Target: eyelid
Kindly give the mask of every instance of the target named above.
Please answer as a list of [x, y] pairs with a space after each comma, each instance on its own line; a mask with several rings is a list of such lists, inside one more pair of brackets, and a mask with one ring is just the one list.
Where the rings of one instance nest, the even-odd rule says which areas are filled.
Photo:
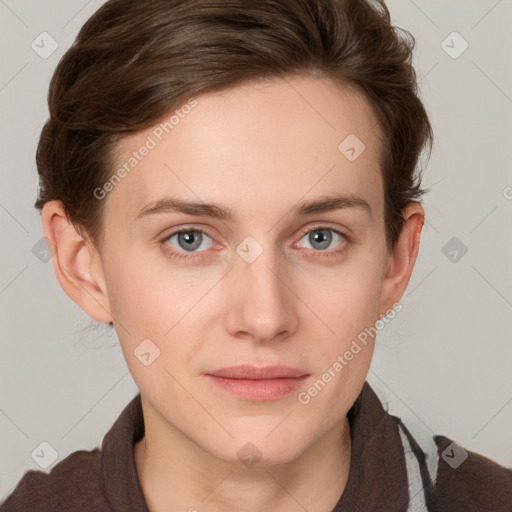
[[[338, 226], [335, 227], [327, 222], [319, 222], [304, 228], [299, 231], [299, 238], [300, 240], [303, 236], [311, 231], [323, 229], [328, 229], [333, 231], [339, 234], [344, 237], [347, 241], [351, 241], [351, 237], [347, 235], [345, 231], [341, 231]], [[166, 241], [173, 236], [182, 232], [188, 232], [195, 231], [203, 233], [210, 237], [213, 241], [216, 238], [210, 233], [208, 228], [204, 227], [200, 227], [189, 225], [184, 225], [176, 228], [171, 231], [166, 235], [159, 238], [159, 241]]]
[[190, 252], [179, 250], [170, 246], [168, 243], [171, 238], [183, 232], [199, 232], [209, 237], [212, 242], [212, 247], [218, 245], [213, 236], [209, 234], [207, 229], [189, 226], [183, 226], [174, 229], [163, 237], [159, 237], [158, 241], [158, 245], [163, 250], [166, 257], [174, 261], [179, 262], [191, 263], [196, 260], [200, 260], [204, 258], [204, 254], [209, 252], [209, 250], [197, 251]]
[[[160, 235], [158, 236], [160, 242], [164, 241], [168, 241], [171, 237], [177, 234], [184, 232], [200, 232], [207, 235], [214, 241], [214, 237], [208, 228], [189, 225], [183, 225], [177, 228], [173, 228], [165, 235]], [[166, 231], [168, 230], [163, 230]]]
[[323, 229], [330, 230], [342, 236], [348, 243], [352, 241], [352, 237], [346, 234], [345, 230], [342, 231], [338, 226], [335, 227], [327, 222], [320, 222], [312, 226], [309, 226], [300, 231], [299, 240], [303, 238], [303, 236], [307, 234], [312, 231], [319, 230]]
[[[212, 241], [214, 245], [223, 245], [218, 243], [213, 235], [209, 233], [209, 229], [203, 226], [182, 225], [178, 228], [176, 228], [163, 237], [159, 237], [159, 244], [167, 246], [166, 251], [170, 252], [175, 258], [187, 258], [189, 259], [200, 258], [203, 253], [208, 253], [208, 250], [191, 252], [175, 250], [166, 243], [174, 236], [182, 232], [199, 232], [208, 236]], [[329, 255], [334, 255], [345, 250], [345, 246], [352, 242], [352, 238], [338, 228], [333, 226], [328, 222], [317, 222], [300, 230], [298, 240], [291, 245], [295, 247], [305, 235], [312, 231], [319, 230], [330, 230], [341, 236], [344, 240], [338, 248], [322, 251], [316, 251], [312, 249], [306, 248], [307, 252], [311, 251], [315, 253]]]

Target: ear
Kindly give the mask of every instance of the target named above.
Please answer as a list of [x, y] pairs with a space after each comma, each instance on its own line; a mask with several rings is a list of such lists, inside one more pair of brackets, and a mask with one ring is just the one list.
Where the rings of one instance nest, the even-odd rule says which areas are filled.
[[57, 279], [65, 293], [87, 314], [96, 321], [103, 323], [108, 323], [112, 322], [106, 285], [100, 255], [91, 242], [80, 235], [66, 215], [63, 205], [60, 201], [48, 201], [43, 207], [41, 213], [43, 232], [49, 246]]
[[411, 203], [404, 208], [403, 216], [405, 221], [398, 239], [390, 252], [388, 262], [387, 269], [383, 281], [381, 292], [381, 303], [380, 305], [381, 317], [385, 316], [402, 297], [408, 285], [416, 260], [419, 249], [421, 231], [424, 224], [424, 211], [422, 207], [419, 203]]

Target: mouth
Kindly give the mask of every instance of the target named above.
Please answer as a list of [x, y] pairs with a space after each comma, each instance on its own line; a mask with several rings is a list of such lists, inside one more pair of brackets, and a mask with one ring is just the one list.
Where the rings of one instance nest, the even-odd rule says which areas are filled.
[[300, 387], [310, 375], [304, 371], [286, 366], [281, 365], [277, 366], [257, 367], [249, 365], [242, 365], [231, 367], [218, 369], [206, 374], [205, 377], [219, 389], [247, 400], [264, 401], [276, 400], [285, 396], [291, 393]]

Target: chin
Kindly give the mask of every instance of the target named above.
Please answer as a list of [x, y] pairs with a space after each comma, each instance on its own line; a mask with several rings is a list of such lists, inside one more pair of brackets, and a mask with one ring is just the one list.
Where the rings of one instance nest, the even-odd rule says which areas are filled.
[[238, 433], [232, 441], [211, 451], [217, 457], [230, 464], [243, 465], [249, 467], [266, 465], [270, 466], [289, 463], [298, 458], [307, 448], [308, 440], [306, 436], [297, 431], [283, 428], [278, 434], [279, 427], [273, 431], [280, 422], [274, 420], [272, 427], [259, 430], [253, 429], [243, 434]]

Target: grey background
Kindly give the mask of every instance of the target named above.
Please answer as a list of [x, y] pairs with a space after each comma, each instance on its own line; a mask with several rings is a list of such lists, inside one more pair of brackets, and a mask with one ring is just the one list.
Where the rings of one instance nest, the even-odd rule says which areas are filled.
[[[417, 40], [414, 63], [421, 81], [422, 96], [429, 111], [437, 140], [424, 180], [433, 189], [424, 202], [427, 217], [417, 264], [402, 303], [405, 309], [380, 333], [368, 381], [390, 402], [390, 411], [403, 417], [404, 422], [453, 438], [466, 448], [512, 467], [512, 321], [512, 246], [511, 241], [512, 199], [511, 151], [512, 99], [511, 42], [512, 1], [508, 0], [393, 0], [388, 2], [394, 23], [411, 31]], [[34, 158], [38, 135], [47, 116], [46, 95], [52, 71], [86, 19], [102, 4], [102, 0], [57, 2], [0, 0], [1, 81], [1, 162], [0, 219], [2, 231], [2, 262], [0, 269], [1, 332], [0, 459], [0, 498], [7, 495], [27, 469], [41, 469], [30, 456], [43, 440], [51, 444], [59, 454], [56, 463], [75, 450], [97, 448], [107, 430], [137, 391], [114, 335], [103, 327], [87, 328], [94, 324], [62, 291], [56, 279], [51, 261], [43, 263], [32, 251], [43, 236], [38, 212], [33, 208], [38, 182]], [[44, 30], [58, 42], [58, 49], [44, 60], [30, 46]], [[456, 30], [470, 46], [456, 59], [444, 51], [459, 52], [463, 41], [446, 37]], [[456, 246], [446, 245], [454, 236]], [[468, 249], [462, 257], [461, 243]]]

